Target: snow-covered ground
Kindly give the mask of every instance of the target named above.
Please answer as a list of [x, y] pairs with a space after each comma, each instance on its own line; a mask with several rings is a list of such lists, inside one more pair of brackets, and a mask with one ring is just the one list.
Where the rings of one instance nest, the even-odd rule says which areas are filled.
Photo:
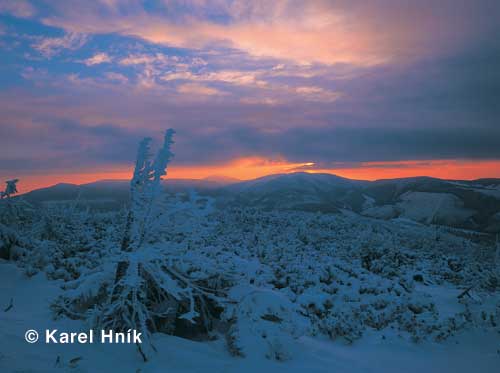
[[[155, 335], [154, 340], [158, 353], [151, 362], [144, 363], [138, 358], [134, 345], [47, 345], [43, 343], [29, 344], [24, 340], [25, 330], [33, 329], [57, 328], [61, 330], [85, 330], [85, 326], [79, 322], [66, 319], [53, 321], [48, 305], [60, 291], [57, 281], [48, 281], [42, 273], [30, 278], [26, 277], [15, 265], [3, 260], [0, 264], [0, 305], [8, 305], [13, 298], [13, 307], [7, 312], [0, 313], [0, 372], [7, 372], [230, 372], [385, 372], [497, 372], [500, 365], [500, 338], [497, 332], [467, 330], [444, 342], [438, 343], [429, 341], [417, 344], [388, 333], [371, 333], [351, 345], [321, 337], [302, 337], [296, 340], [294, 350], [296, 354], [292, 360], [281, 362], [270, 360], [264, 357], [251, 359], [234, 357], [229, 354], [221, 340], [210, 342], [198, 342], [167, 335]], [[455, 295], [437, 287], [433, 290], [438, 299], [452, 303]]]

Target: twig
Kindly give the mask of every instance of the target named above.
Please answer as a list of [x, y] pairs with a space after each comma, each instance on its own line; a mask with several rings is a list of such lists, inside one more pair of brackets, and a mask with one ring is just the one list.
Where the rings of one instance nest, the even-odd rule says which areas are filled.
[[469, 291], [473, 289], [473, 286], [471, 286], [465, 290], [460, 294], [456, 297], [459, 299], [463, 298], [466, 294], [469, 297], [471, 297], [469, 293]]
[[8, 312], [9, 310], [13, 308], [13, 298], [11, 298], [10, 301], [9, 305], [4, 309], [4, 312]]

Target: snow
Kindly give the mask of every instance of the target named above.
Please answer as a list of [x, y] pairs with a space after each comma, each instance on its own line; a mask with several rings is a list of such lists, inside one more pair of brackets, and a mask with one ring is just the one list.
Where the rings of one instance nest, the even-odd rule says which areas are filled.
[[428, 223], [432, 223], [435, 219], [452, 226], [458, 222], [462, 222], [475, 213], [475, 211], [463, 207], [463, 203], [454, 195], [447, 193], [408, 192], [400, 197], [402, 201], [396, 205], [402, 210], [401, 216], [414, 220]]
[[478, 188], [466, 188], [470, 190], [471, 190], [490, 196], [500, 199], [500, 187], [499, 185], [495, 185], [497, 186]]
[[364, 201], [362, 207], [363, 210], [370, 208], [372, 208], [375, 204], [376, 202], [374, 198], [369, 196], [365, 194], [363, 194]]
[[[219, 211], [210, 201], [204, 205], [197, 203], [198, 197], [193, 193], [189, 199], [173, 199], [169, 208], [168, 234], [145, 250], [129, 253], [129, 261], [151, 265], [163, 257], [179, 271], [199, 280], [221, 273], [233, 282], [226, 296], [227, 301], [222, 322], [233, 318], [234, 345], [240, 349], [240, 357], [232, 356], [223, 336], [216, 331], [216, 340], [198, 342], [154, 332], [151, 337], [157, 352], [144, 364], [133, 346], [64, 346], [30, 345], [22, 340], [26, 329], [52, 327], [62, 330], [89, 330], [89, 320], [54, 319], [50, 309], [61, 296], [71, 299], [93, 298], [99, 285], [112, 280], [119, 255], [104, 242], [116, 242], [120, 239], [114, 233], [101, 237], [86, 231], [83, 227], [109, 225], [113, 214], [74, 215], [82, 229], [53, 225], [51, 229], [71, 229], [74, 242], [96, 247], [104, 257], [94, 262], [92, 251], [81, 252], [77, 258], [58, 258], [57, 251], [43, 261], [37, 256], [20, 257], [17, 262], [2, 262], [0, 269], [0, 305], [8, 305], [13, 298], [13, 308], [0, 317], [1, 371], [51, 371], [58, 357], [63, 370], [74, 364], [77, 371], [107, 371], [194, 372], [209, 369], [213, 371], [339, 371], [345, 372], [436, 371], [467, 371], [473, 366], [485, 372], [493, 372], [498, 359], [498, 328], [491, 328], [488, 319], [500, 314], [498, 290], [488, 290], [489, 260], [482, 262], [486, 248], [443, 231], [436, 241], [434, 228], [361, 218], [354, 214], [337, 216], [296, 212], [263, 212], [255, 210]], [[469, 284], [476, 284], [469, 297], [461, 301], [457, 297]], [[174, 277], [164, 277], [171, 284], [163, 285], [171, 291], [177, 287]], [[41, 253], [48, 253], [58, 245], [56, 238], [52, 245], [46, 245]], [[424, 276], [421, 283], [410, 279], [415, 273]], [[477, 272], [475, 260], [481, 260], [482, 272]], [[195, 316], [196, 310], [188, 309], [186, 317]], [[414, 316], [409, 307], [422, 310]], [[68, 361], [79, 357], [83, 358], [72, 364]], [[486, 322], [482, 322], [482, 311], [487, 315]]]
[[329, 174], [313, 174], [302, 172], [297, 172], [290, 174], [278, 174], [262, 177], [257, 179], [239, 183], [228, 188], [233, 190], [257, 192], [270, 192], [284, 189], [282, 188], [301, 190], [306, 194], [311, 191], [315, 192], [319, 190], [329, 191], [333, 187], [350, 187], [365, 184], [363, 181], [352, 180]]
[[389, 219], [393, 218], [399, 214], [399, 212], [395, 206], [391, 205], [384, 205], [382, 206], [376, 206], [368, 208], [362, 211], [363, 215], [375, 218], [382, 219]]
[[[242, 358], [230, 356], [222, 341], [198, 342], [160, 334], [154, 335], [154, 342], [159, 352], [152, 362], [144, 363], [137, 359], [134, 345], [61, 345], [29, 344], [24, 341], [25, 330], [53, 327], [63, 330], [85, 330], [85, 324], [67, 319], [53, 321], [48, 306], [60, 291], [57, 282], [47, 280], [42, 273], [28, 279], [17, 266], [3, 260], [0, 264], [0, 304], [5, 305], [13, 298], [14, 306], [10, 311], [0, 313], [0, 372], [51, 372], [60, 371], [83, 372], [149, 372], [267, 372], [374, 372], [419, 372], [498, 372], [500, 341], [498, 334], [480, 331], [466, 331], [459, 334], [456, 339], [440, 343], [431, 342], [416, 344], [387, 334], [383, 340], [379, 333], [372, 333], [351, 346], [323, 338], [302, 337], [295, 341], [294, 358], [280, 363], [261, 356]], [[82, 358], [72, 365], [69, 361], [78, 357]], [[435, 286], [436, 296], [439, 297], [439, 288]], [[60, 363], [56, 364], [58, 356]]]
[[362, 212], [363, 215], [381, 219], [391, 219], [396, 217], [422, 223], [429, 224], [437, 222], [447, 225], [452, 226], [463, 223], [477, 212], [463, 207], [463, 202], [453, 194], [447, 193], [416, 192], [410, 191], [404, 193], [399, 197], [399, 201], [393, 205], [372, 206], [368, 205]]

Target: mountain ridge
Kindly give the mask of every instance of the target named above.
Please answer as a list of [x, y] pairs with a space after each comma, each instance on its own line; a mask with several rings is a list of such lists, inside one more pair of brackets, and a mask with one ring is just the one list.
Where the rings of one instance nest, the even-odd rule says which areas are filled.
[[[235, 206], [252, 207], [270, 210], [296, 210], [327, 213], [341, 213], [346, 210], [365, 216], [384, 220], [400, 218], [408, 219], [425, 224], [439, 224], [494, 233], [500, 231], [500, 178], [486, 178], [474, 180], [448, 180], [424, 176], [370, 181], [350, 179], [327, 173], [316, 173], [299, 172], [295, 173], [274, 174], [250, 180], [236, 182], [232, 180], [182, 179], [165, 179], [164, 184], [165, 190], [170, 193], [181, 193], [193, 190], [217, 199], [220, 206]], [[60, 183], [51, 187], [38, 189], [19, 196], [32, 204], [61, 203], [78, 199], [82, 203], [98, 209], [112, 209], [122, 207], [127, 204], [129, 197], [129, 180], [102, 180], [81, 185]]]

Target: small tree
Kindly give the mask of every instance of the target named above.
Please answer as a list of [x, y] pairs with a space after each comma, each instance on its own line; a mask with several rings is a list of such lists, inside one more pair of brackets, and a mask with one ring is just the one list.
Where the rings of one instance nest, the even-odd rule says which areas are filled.
[[[0, 206], [0, 223], [5, 224], [11, 226], [15, 225], [19, 223], [20, 215], [22, 206], [14, 200], [9, 197], [14, 194], [18, 193], [17, 187], [18, 179], [12, 179], [5, 182], [6, 186], [4, 191], [0, 191], [0, 199], [4, 200]], [[24, 205], [26, 203], [23, 201]]]
[[[120, 250], [125, 253], [139, 252], [152, 229], [153, 222], [160, 214], [159, 207], [161, 203], [162, 188], [161, 181], [163, 176], [167, 174], [166, 169], [173, 155], [170, 149], [173, 142], [174, 129], [168, 129], [165, 134], [162, 148], [158, 152], [155, 159], [151, 162], [151, 152], [150, 145], [152, 138], [144, 138], [139, 145], [135, 167], [130, 187], [130, 207]], [[137, 257], [125, 254], [125, 258], [119, 261], [116, 270], [114, 284], [110, 304], [115, 306], [109, 309], [105, 322], [108, 326], [118, 330], [137, 329], [147, 332], [148, 328], [149, 313], [146, 306], [148, 294], [146, 287], [152, 285], [155, 280]], [[138, 350], [146, 361], [146, 355], [139, 344]]]
[[[173, 129], [168, 129], [165, 134], [163, 146], [158, 152], [154, 162], [151, 162], [151, 152], [150, 145], [152, 138], [144, 138], [139, 145], [134, 173], [130, 184], [131, 202], [121, 246], [121, 252], [131, 252], [139, 250], [142, 246], [146, 238], [151, 231], [155, 219], [159, 214], [158, 208], [161, 204], [160, 200], [162, 193], [161, 181], [163, 176], [167, 174], [166, 169], [173, 155], [170, 148], [173, 143], [173, 136], [175, 132]], [[125, 274], [130, 263], [125, 260], [118, 262], [115, 279], [115, 284], [118, 284]], [[118, 285], [115, 289], [115, 294], [121, 290]]]
[[151, 138], [145, 138], [139, 145], [136, 164], [130, 187], [131, 199], [120, 249], [120, 257], [112, 274], [103, 262], [103, 271], [88, 275], [71, 285], [73, 289], [56, 301], [53, 308], [59, 314], [64, 314], [72, 318], [90, 319], [94, 326], [101, 329], [122, 331], [135, 330], [143, 332], [143, 345], [136, 345], [145, 362], [154, 348], [150, 341], [150, 332], [159, 331], [173, 333], [177, 325], [177, 319], [182, 319], [193, 325], [196, 329], [201, 325], [208, 331], [210, 326], [208, 301], [218, 301], [214, 291], [207, 287], [200, 279], [194, 280], [179, 272], [168, 260], [168, 249], [157, 250], [149, 244], [158, 229], [158, 225], [163, 223], [162, 216], [166, 211], [161, 181], [173, 155], [170, 149], [174, 132], [171, 128], [165, 134], [163, 144], [153, 161], [150, 146]]
[[1, 199], [5, 198], [9, 198], [12, 194], [16, 194], [18, 192], [17, 187], [17, 185], [16, 185], [19, 180], [17, 179], [14, 179], [6, 181], [6, 186], [5, 191], [0, 192], [0, 197]]

